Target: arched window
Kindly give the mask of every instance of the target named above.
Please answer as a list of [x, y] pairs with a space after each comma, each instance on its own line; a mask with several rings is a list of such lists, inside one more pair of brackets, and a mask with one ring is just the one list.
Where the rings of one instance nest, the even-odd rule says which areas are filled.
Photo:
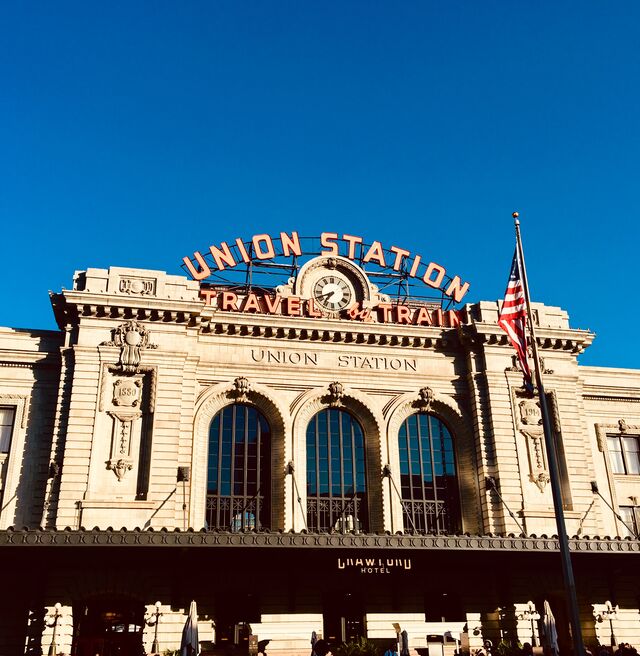
[[399, 446], [401, 485], [404, 527], [406, 531], [415, 531], [423, 533], [453, 533], [458, 531], [460, 522], [459, 499], [453, 439], [445, 424], [433, 415], [424, 413], [410, 415], [401, 425], [399, 433]]
[[271, 453], [271, 432], [267, 420], [256, 408], [243, 404], [235, 404], [226, 407], [215, 416], [210, 426], [209, 439], [206, 523], [208, 527], [237, 531], [265, 528], [270, 528]]
[[348, 412], [338, 409], [325, 409], [316, 414], [309, 423], [306, 436], [307, 454], [307, 527], [313, 531], [334, 531], [343, 532], [368, 530], [368, 518], [366, 488], [364, 436], [361, 426]]

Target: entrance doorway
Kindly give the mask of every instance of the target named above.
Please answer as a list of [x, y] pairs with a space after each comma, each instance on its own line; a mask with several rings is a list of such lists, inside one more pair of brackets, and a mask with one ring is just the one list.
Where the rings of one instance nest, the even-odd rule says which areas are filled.
[[362, 637], [366, 637], [366, 629], [363, 608], [361, 602], [351, 593], [342, 593], [325, 599], [323, 617], [323, 636], [333, 650], [343, 642], [355, 641]]
[[144, 605], [128, 598], [116, 597], [101, 597], [88, 600], [74, 609], [75, 627], [72, 653], [76, 656], [140, 656], [145, 653], [143, 645], [144, 613]]

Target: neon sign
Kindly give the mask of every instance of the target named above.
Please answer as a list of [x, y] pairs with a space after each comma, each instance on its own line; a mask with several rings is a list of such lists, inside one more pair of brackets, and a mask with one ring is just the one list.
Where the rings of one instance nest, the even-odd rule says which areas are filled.
[[[362, 265], [371, 264], [405, 279], [417, 280], [438, 291], [455, 303], [459, 303], [467, 293], [470, 285], [458, 275], [448, 275], [444, 266], [435, 262], [426, 260], [420, 255], [396, 246], [384, 248], [381, 242], [376, 240], [366, 245], [362, 237], [332, 232], [322, 232], [319, 238], [321, 250], [313, 254], [328, 256], [343, 256]], [[263, 234], [254, 235], [248, 242], [237, 237], [234, 242], [222, 242], [217, 246], [212, 244], [204, 255], [196, 250], [191, 257], [184, 256], [183, 260], [186, 271], [197, 281], [202, 281], [215, 275], [219, 272], [235, 268], [241, 265], [250, 266], [255, 263], [264, 263], [280, 258], [296, 258], [311, 254], [303, 250], [301, 238], [297, 231], [280, 233], [278, 238]]]

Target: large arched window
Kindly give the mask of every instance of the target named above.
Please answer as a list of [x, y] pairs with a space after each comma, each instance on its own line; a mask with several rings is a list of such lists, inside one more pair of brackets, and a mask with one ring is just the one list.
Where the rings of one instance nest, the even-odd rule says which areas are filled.
[[206, 520], [208, 528], [218, 528], [235, 531], [270, 528], [271, 453], [271, 432], [267, 420], [256, 408], [243, 404], [234, 404], [224, 408], [215, 416], [211, 424], [209, 435], [207, 501]]
[[306, 436], [307, 454], [307, 527], [313, 531], [334, 531], [343, 532], [368, 530], [368, 519], [366, 487], [364, 434], [361, 426], [348, 412], [338, 409], [325, 409], [316, 414], [309, 423]]
[[432, 414], [423, 413], [410, 415], [401, 425], [399, 433], [399, 449], [402, 499], [404, 527], [406, 531], [415, 531], [423, 533], [451, 533], [459, 531], [459, 498], [453, 439], [445, 424]]

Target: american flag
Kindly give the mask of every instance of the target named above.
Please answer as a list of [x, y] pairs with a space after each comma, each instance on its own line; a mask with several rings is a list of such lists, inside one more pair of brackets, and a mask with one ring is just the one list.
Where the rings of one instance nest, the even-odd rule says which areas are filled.
[[525, 380], [525, 387], [533, 387], [531, 371], [527, 359], [527, 347], [526, 326], [527, 314], [520, 258], [517, 247], [514, 255], [507, 288], [498, 321], [498, 325], [506, 332], [510, 341], [516, 352]]

